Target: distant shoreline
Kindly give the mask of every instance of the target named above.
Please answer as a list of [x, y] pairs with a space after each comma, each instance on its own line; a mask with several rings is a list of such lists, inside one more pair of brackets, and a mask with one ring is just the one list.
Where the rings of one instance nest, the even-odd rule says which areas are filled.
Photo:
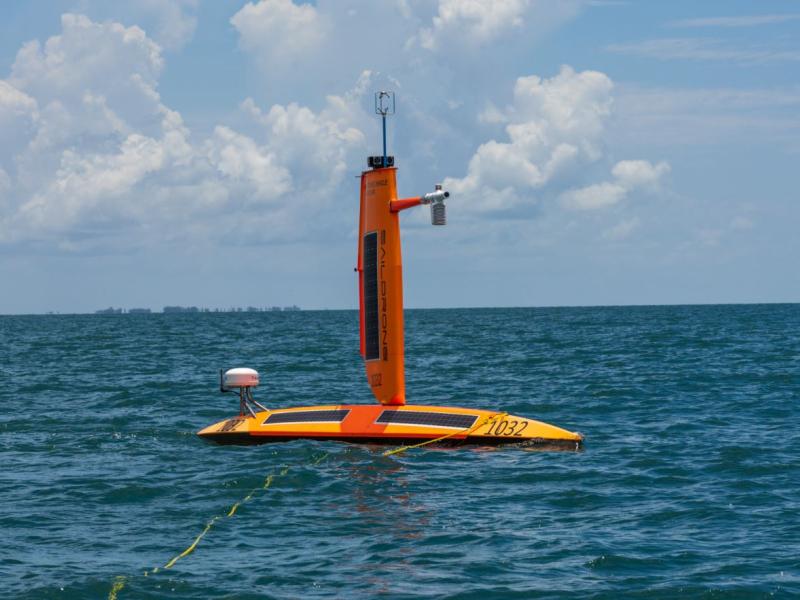
[[[199, 314], [240, 314], [306, 312], [358, 311], [358, 307], [344, 308], [323, 308], [305, 309], [294, 305], [289, 307], [259, 307], [236, 308], [166, 307], [174, 310], [130, 309], [113, 308], [96, 310], [92, 312], [66, 312], [50, 311], [42, 313], [0, 313], [0, 317], [33, 316], [85, 316], [94, 315], [99, 316], [152, 315]], [[632, 304], [566, 305], [516, 306], [435, 307], [405, 307], [407, 311], [424, 310], [428, 311], [453, 310], [561, 310], [599, 308], [606, 309], [623, 308], [628, 309], [682, 307], [708, 307], [749, 306], [787, 306], [800, 305], [800, 302], [743, 302], [737, 303], [729, 302], [677, 304]]]
[[117, 308], [111, 307], [104, 309], [100, 309], [88, 314], [105, 314], [109, 315], [132, 314], [171, 314], [220, 313], [240, 313], [244, 312], [248, 313], [271, 312], [294, 312], [302, 310], [296, 305], [286, 306], [256, 307], [250, 306], [246, 307], [214, 308], [191, 306], [184, 306], [172, 305], [170, 306], [164, 306], [161, 311], [155, 311], [149, 308]]

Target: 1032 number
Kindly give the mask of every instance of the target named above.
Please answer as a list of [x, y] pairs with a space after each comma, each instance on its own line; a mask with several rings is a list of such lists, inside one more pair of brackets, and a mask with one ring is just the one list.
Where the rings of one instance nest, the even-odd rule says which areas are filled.
[[484, 435], [488, 435], [512, 437], [521, 437], [523, 431], [528, 427], [528, 421], [508, 420], [498, 420], [491, 423], [489, 427]]

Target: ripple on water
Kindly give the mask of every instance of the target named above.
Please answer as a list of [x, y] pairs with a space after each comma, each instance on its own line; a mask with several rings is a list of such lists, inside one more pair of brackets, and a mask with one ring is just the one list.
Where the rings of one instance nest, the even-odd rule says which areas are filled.
[[[230, 399], [215, 392], [218, 367], [249, 364], [264, 373], [258, 397], [272, 407], [327, 402], [371, 402], [357, 353], [357, 314], [349, 311], [244, 314], [0, 317], [0, 374], [36, 371], [40, 380], [0, 388], [0, 531], [0, 589], [7, 598], [106, 598], [116, 577], [127, 577], [118, 598], [533, 598], [756, 598], [800, 596], [800, 509], [797, 411], [800, 398], [800, 307], [793, 305], [762, 306], [523, 309], [409, 311], [407, 315], [408, 391], [416, 402], [502, 408], [583, 432], [588, 440], [583, 453], [539, 453], [511, 450], [416, 451], [385, 458], [379, 449], [307, 441], [256, 447], [218, 447], [200, 441], [194, 431], [235, 411]], [[215, 516], [220, 516], [193, 552], [170, 569], [142, 576], [183, 551]], [[230, 519], [226, 511], [254, 491]]]

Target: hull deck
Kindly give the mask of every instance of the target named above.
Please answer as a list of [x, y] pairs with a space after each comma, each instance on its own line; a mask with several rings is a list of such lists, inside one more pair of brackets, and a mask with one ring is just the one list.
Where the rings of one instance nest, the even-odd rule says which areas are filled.
[[304, 439], [370, 444], [405, 445], [437, 440], [436, 445], [445, 446], [474, 445], [485, 446], [512, 445], [552, 450], [580, 450], [584, 438], [579, 434], [535, 420], [499, 412], [464, 408], [411, 405], [397, 406], [369, 405], [322, 405], [264, 411], [251, 415], [233, 417], [210, 426], [197, 433], [203, 438], [221, 444], [248, 445]]

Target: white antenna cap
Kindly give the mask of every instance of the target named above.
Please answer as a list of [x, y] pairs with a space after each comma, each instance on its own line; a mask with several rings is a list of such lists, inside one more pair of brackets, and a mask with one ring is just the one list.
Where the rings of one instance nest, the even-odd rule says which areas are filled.
[[223, 378], [223, 386], [226, 388], [234, 388], [255, 387], [259, 385], [259, 375], [256, 370], [248, 368], [235, 368], [225, 371]]

